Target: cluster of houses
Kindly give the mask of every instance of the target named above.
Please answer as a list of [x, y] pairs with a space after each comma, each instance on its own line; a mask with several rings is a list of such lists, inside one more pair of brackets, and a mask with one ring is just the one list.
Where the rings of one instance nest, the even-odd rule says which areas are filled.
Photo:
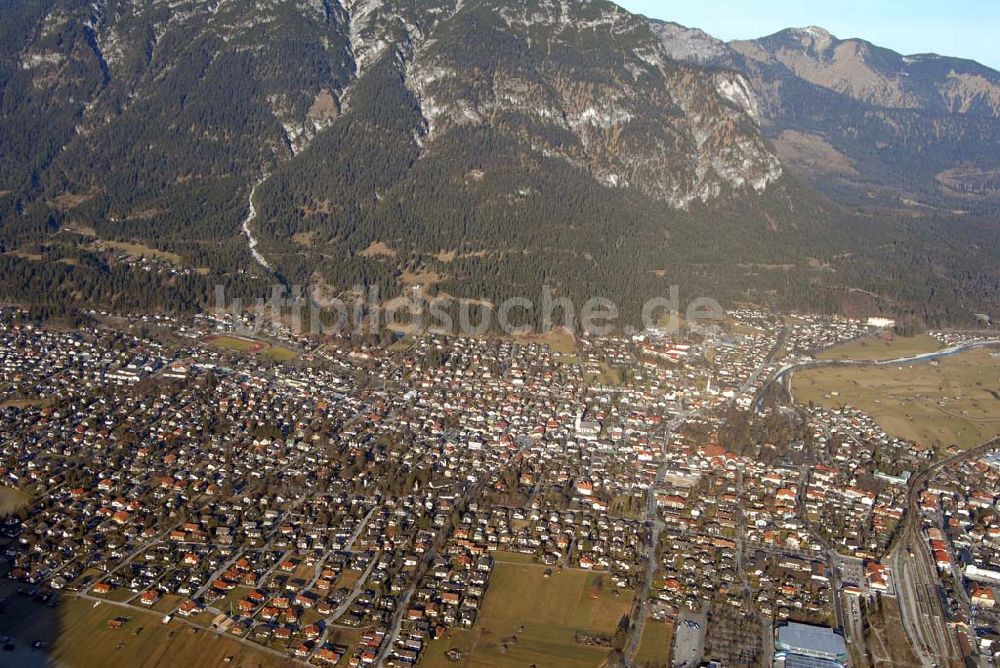
[[983, 342], [991, 340], [995, 340], [996, 336], [991, 336], [987, 333], [974, 333], [959, 331], [945, 331], [933, 330], [928, 332], [929, 336], [935, 339], [944, 347], [952, 347]]
[[748, 592], [758, 613], [775, 619], [822, 620], [832, 613], [827, 557], [799, 517], [799, 470], [762, 464], [754, 458], [738, 455], [693, 434], [720, 427], [718, 422], [699, 417], [683, 424], [666, 450], [666, 469], [655, 498], [664, 525], [658, 556], [660, 577], [654, 588], [659, 604], [654, 614], [669, 618], [684, 610], [698, 611], [714, 606], [728, 606], [745, 612]]
[[110, 263], [146, 273], [157, 278], [156, 280], [166, 281], [177, 276], [192, 276], [198, 274], [198, 269], [184, 266], [168, 253], [151, 249], [136, 248], [123, 249], [112, 246], [105, 246], [100, 241], [90, 248], [104, 251]]
[[[795, 357], [867, 331], [858, 321], [802, 316], [782, 323], [773, 314], [748, 308], [727, 313], [728, 323], [680, 333], [649, 331], [632, 338], [580, 339], [575, 351], [559, 353], [540, 341], [453, 337], [428, 333], [387, 350], [336, 336], [318, 345], [273, 322], [264, 322], [260, 334], [307, 352], [291, 366], [201, 343], [206, 335], [239, 332], [247, 321], [227, 314], [183, 319], [147, 315], [70, 331], [36, 326], [10, 308], [0, 314], [0, 484], [25, 491], [34, 501], [2, 521], [2, 553], [13, 578], [190, 622], [314, 665], [413, 665], [448, 629], [476, 627], [497, 560], [512, 553], [543, 568], [601, 571], [618, 588], [641, 591], [648, 558], [655, 560], [651, 614], [661, 619], [718, 605], [737, 611], [751, 599], [755, 615], [814, 623], [832, 623], [835, 553], [869, 562], [863, 584], [874, 592], [892, 579], [876, 561], [903, 514], [908, 473], [933, 454], [888, 436], [868, 416], [852, 409], [815, 409], [801, 436], [737, 454], [720, 445], [731, 407], [745, 407], [768, 376]], [[995, 562], [995, 506], [981, 508], [979, 490], [998, 481], [986, 463], [969, 490], [932, 496], [943, 522], [934, 538], [962, 574], [969, 596], [985, 602], [993, 587], [985, 574]]]
[[872, 334], [875, 328], [867, 321], [836, 316], [803, 315], [797, 314], [788, 318], [789, 326], [787, 351], [790, 356], [810, 356], [815, 353], [838, 344]]
[[933, 455], [933, 450], [889, 435], [867, 414], [849, 407], [831, 410], [813, 408], [813, 420], [809, 425], [812, 450], [818, 454], [819, 463], [813, 466], [809, 475], [810, 485], [804, 497], [805, 508], [820, 536], [842, 554], [873, 560], [886, 549], [906, 509], [906, 491], [911, 472], [925, 465]]

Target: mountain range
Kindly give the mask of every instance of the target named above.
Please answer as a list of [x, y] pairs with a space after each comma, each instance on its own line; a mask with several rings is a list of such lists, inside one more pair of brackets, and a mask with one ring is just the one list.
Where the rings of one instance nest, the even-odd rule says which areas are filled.
[[840, 40], [821, 28], [789, 29], [758, 40], [723, 43], [702, 32], [674, 24], [655, 22], [654, 27], [671, 58], [707, 66], [736, 69], [748, 77], [759, 101], [764, 130], [784, 162], [831, 193], [866, 206], [874, 201], [913, 210], [937, 207], [965, 212], [991, 212], [1000, 200], [1000, 173], [996, 160], [1000, 111], [1000, 73], [974, 62], [930, 54], [905, 56], [858, 39]]
[[[543, 282], [567, 297], [611, 296], [627, 311], [678, 283], [691, 296], [809, 308], [890, 312], [931, 322], [961, 320], [996, 307], [1000, 284], [1000, 74], [976, 63], [934, 56], [902, 56], [859, 40], [840, 41], [819, 28], [793, 29], [754, 41], [724, 43], [699, 31], [634, 15], [604, 0], [268, 0], [12, 0], [0, 8], [0, 273], [10, 300], [40, 302], [51, 310], [95, 302], [118, 308], [205, 308], [217, 283], [250, 296], [272, 281], [312, 285], [317, 296], [331, 296], [358, 285], [376, 285], [388, 296], [415, 284], [435, 293], [488, 302], [536, 291]], [[151, 286], [146, 268], [121, 260], [138, 254], [173, 267]]]

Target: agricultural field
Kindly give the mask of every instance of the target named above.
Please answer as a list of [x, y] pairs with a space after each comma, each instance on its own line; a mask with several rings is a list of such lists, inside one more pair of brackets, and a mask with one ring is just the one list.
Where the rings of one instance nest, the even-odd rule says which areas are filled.
[[18, 490], [13, 488], [0, 486], [0, 517], [16, 511], [28, 502], [28, 496]]
[[[602, 665], [608, 656], [609, 648], [590, 646], [576, 642], [576, 632], [613, 636], [621, 618], [629, 612], [635, 594], [630, 590], [617, 590], [606, 575], [575, 569], [568, 569], [545, 578], [545, 566], [507, 562], [497, 560], [479, 618], [472, 630], [452, 629], [448, 636], [431, 642], [420, 665], [437, 668], [446, 666], [465, 667], [521, 668], [532, 665], [572, 668], [596, 667]], [[463, 653], [460, 661], [449, 661], [444, 654], [454, 647]]]
[[[95, 608], [92, 601], [66, 596], [54, 607], [16, 592], [16, 587], [4, 582], [4, 610], [0, 618], [0, 634], [13, 637], [18, 642], [17, 664], [26, 666], [61, 665], [77, 668], [97, 668], [110, 665], [135, 666], [224, 665], [229, 656], [231, 665], [246, 668], [278, 668], [294, 665], [291, 661], [176, 620], [164, 625], [159, 613], [124, 608], [105, 602]], [[118, 628], [110, 628], [108, 623], [118, 618], [126, 621]], [[31, 649], [35, 642], [45, 643], [40, 649]], [[0, 655], [0, 665], [7, 658]]]
[[870, 413], [889, 434], [941, 449], [953, 445], [965, 448], [979, 444], [1000, 433], [1000, 356], [988, 350], [975, 350], [934, 361], [904, 365], [857, 367], [834, 367], [811, 369], [797, 372], [793, 379], [793, 395], [798, 404], [814, 403], [830, 408], [849, 405]]
[[937, 351], [943, 347], [941, 343], [929, 335], [920, 335], [912, 337], [891, 337], [887, 338], [873, 337], [859, 339], [835, 346], [824, 351], [817, 355], [817, 359], [845, 359], [878, 361], [913, 356]]

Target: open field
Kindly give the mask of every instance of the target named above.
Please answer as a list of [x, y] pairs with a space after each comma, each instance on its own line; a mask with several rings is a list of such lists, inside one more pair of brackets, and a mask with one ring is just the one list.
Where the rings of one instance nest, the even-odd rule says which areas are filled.
[[335, 582], [335, 588], [343, 588], [352, 589], [356, 584], [363, 573], [363, 571], [352, 569], [346, 569], [340, 573]]
[[299, 354], [290, 349], [280, 346], [274, 346], [272, 345], [263, 352], [265, 356], [275, 361], [282, 362], [292, 360]]
[[495, 561], [516, 564], [537, 564], [534, 558], [534, 554], [527, 554], [518, 552], [502, 551], [491, 551], [491, 555]]
[[[606, 575], [573, 569], [556, 572], [546, 579], [544, 566], [497, 561], [479, 618], [472, 630], [455, 629], [445, 638], [431, 642], [420, 665], [436, 667], [449, 666], [512, 668], [532, 665], [577, 668], [601, 666], [610, 649], [585, 645], [575, 642], [576, 631], [613, 635], [622, 616], [628, 614], [635, 593], [627, 590], [616, 591]], [[451, 647], [462, 650], [462, 660], [450, 662], [444, 655]]]
[[404, 352], [410, 349], [420, 339], [420, 335], [416, 333], [409, 333], [388, 346], [387, 350], [391, 352]]
[[544, 333], [534, 333], [522, 336], [516, 336], [515, 341], [522, 343], [540, 343], [548, 346], [553, 354], [557, 354], [565, 356], [571, 356], [577, 354], [577, 348], [576, 341], [572, 333], [565, 329], [561, 328], [556, 328]]
[[793, 380], [793, 393], [797, 403], [806, 404], [811, 401], [829, 408], [837, 408], [846, 404], [871, 414], [888, 433], [923, 444], [941, 448], [954, 444], [964, 448], [979, 444], [1000, 433], [1000, 358], [986, 350], [976, 350], [943, 358], [939, 361], [897, 366], [871, 367], [834, 367], [810, 369], [796, 373]]
[[599, 364], [601, 372], [596, 374], [584, 373], [584, 381], [591, 385], [600, 385], [613, 387], [617, 387], [621, 386], [622, 382], [621, 372], [617, 369], [610, 366], [603, 362]]
[[35, 253], [16, 250], [11, 250], [3, 254], [26, 260], [37, 262], [42, 261], [44, 256], [40, 253]]
[[428, 269], [419, 269], [415, 271], [406, 270], [402, 272], [399, 277], [399, 281], [406, 286], [412, 286], [417, 285], [425, 287], [436, 285], [442, 282], [446, 277], [435, 271]]
[[50, 205], [57, 210], [64, 213], [73, 209], [89, 201], [94, 197], [96, 193], [85, 193], [77, 194], [65, 192], [51, 199]]
[[0, 517], [16, 511], [28, 502], [28, 496], [16, 489], [8, 487], [0, 486]]
[[671, 654], [673, 634], [673, 627], [671, 623], [658, 622], [651, 619], [646, 621], [638, 649], [634, 658], [635, 665], [645, 668], [664, 667], [671, 665]]
[[735, 336], [763, 337], [769, 335], [764, 329], [736, 322], [729, 323], [730, 332]]
[[[50, 607], [36, 600], [15, 592], [17, 587], [5, 582], [2, 588], [5, 598], [5, 609], [0, 618], [0, 634], [15, 637], [29, 661], [19, 660], [19, 665], [47, 665], [51, 663], [79, 668], [94, 668], [112, 665], [131, 666], [224, 665], [227, 657], [233, 657], [228, 665], [248, 668], [290, 666], [294, 664], [235, 641], [177, 621], [161, 625], [161, 615], [103, 603], [95, 608], [92, 601], [65, 596], [56, 607]], [[108, 628], [108, 622], [117, 618], [127, 619], [123, 626], [116, 629]], [[42, 649], [33, 651], [29, 649], [37, 640], [46, 644]]]
[[156, 259], [176, 264], [180, 264], [182, 258], [175, 253], [160, 250], [138, 243], [131, 243], [105, 240], [93, 241], [93, 247], [99, 250], [106, 250], [110, 249], [122, 252], [130, 256], [138, 258], [149, 258]]
[[216, 608], [224, 612], [229, 612], [231, 607], [235, 607], [239, 601], [247, 597], [252, 588], [240, 585], [225, 593], [227, 594], [212, 604]]
[[874, 337], [859, 339], [835, 346], [824, 351], [816, 357], [820, 359], [885, 360], [911, 356], [937, 351], [943, 347], [941, 343], [929, 335], [919, 335], [908, 338], [902, 337], [882, 338]]
[[48, 397], [50, 398], [36, 399], [10, 399], [3, 401], [0, 407], [26, 408], [33, 407], [43, 407], [51, 405], [55, 402], [54, 398]]
[[358, 253], [363, 257], [396, 257], [399, 251], [397, 251], [381, 241], [373, 241], [370, 245]]
[[865, 634], [869, 653], [870, 664], [877, 668], [921, 666], [920, 661], [913, 651], [903, 626], [897, 599], [883, 596], [881, 606], [871, 605], [868, 617], [869, 626]]

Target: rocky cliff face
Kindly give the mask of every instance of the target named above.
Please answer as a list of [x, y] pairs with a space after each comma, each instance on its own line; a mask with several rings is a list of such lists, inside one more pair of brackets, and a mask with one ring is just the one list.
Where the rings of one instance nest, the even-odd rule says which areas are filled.
[[[522, 138], [534, 151], [561, 159], [588, 172], [603, 186], [635, 189], [649, 197], [683, 209], [695, 200], [709, 201], [728, 191], [760, 192], [781, 175], [781, 166], [756, 127], [755, 103], [747, 85], [737, 73], [708, 73], [670, 61], [644, 21], [607, 2], [576, 5], [540, 2], [488, 4], [460, 9], [432, 30], [405, 57], [406, 83], [419, 102], [426, 125], [426, 141], [430, 143], [456, 126], [488, 124]], [[450, 39], [437, 37], [451, 34], [460, 29], [467, 43], [502, 44], [517, 56], [509, 60], [472, 56]]]
[[65, 1], [24, 9], [25, 38], [10, 36], [5, 47], [5, 117], [13, 121], [34, 107], [65, 105], [63, 123], [51, 131], [58, 148], [27, 163], [9, 165], [15, 172], [40, 168], [43, 182], [57, 164], [79, 164], [86, 145], [114, 142], [129, 123], [151, 124], [142, 134], [176, 132], [201, 143], [170, 175], [174, 179], [213, 171], [194, 160], [206, 142], [240, 154], [229, 171], [234, 176], [269, 169], [268, 163], [293, 157], [350, 106], [350, 89], [383, 60], [402, 73], [424, 119], [418, 137], [424, 151], [455, 127], [488, 123], [505, 129], [533, 151], [558, 157], [590, 173], [600, 185], [633, 189], [678, 208], [732, 191], [760, 192], [781, 175], [781, 166], [756, 126], [756, 103], [738, 74], [709, 73], [671, 61], [645, 21], [608, 2], [489, 1], [305, 0], [170, 2], [163, 0], [103, 0], [92, 5]]

